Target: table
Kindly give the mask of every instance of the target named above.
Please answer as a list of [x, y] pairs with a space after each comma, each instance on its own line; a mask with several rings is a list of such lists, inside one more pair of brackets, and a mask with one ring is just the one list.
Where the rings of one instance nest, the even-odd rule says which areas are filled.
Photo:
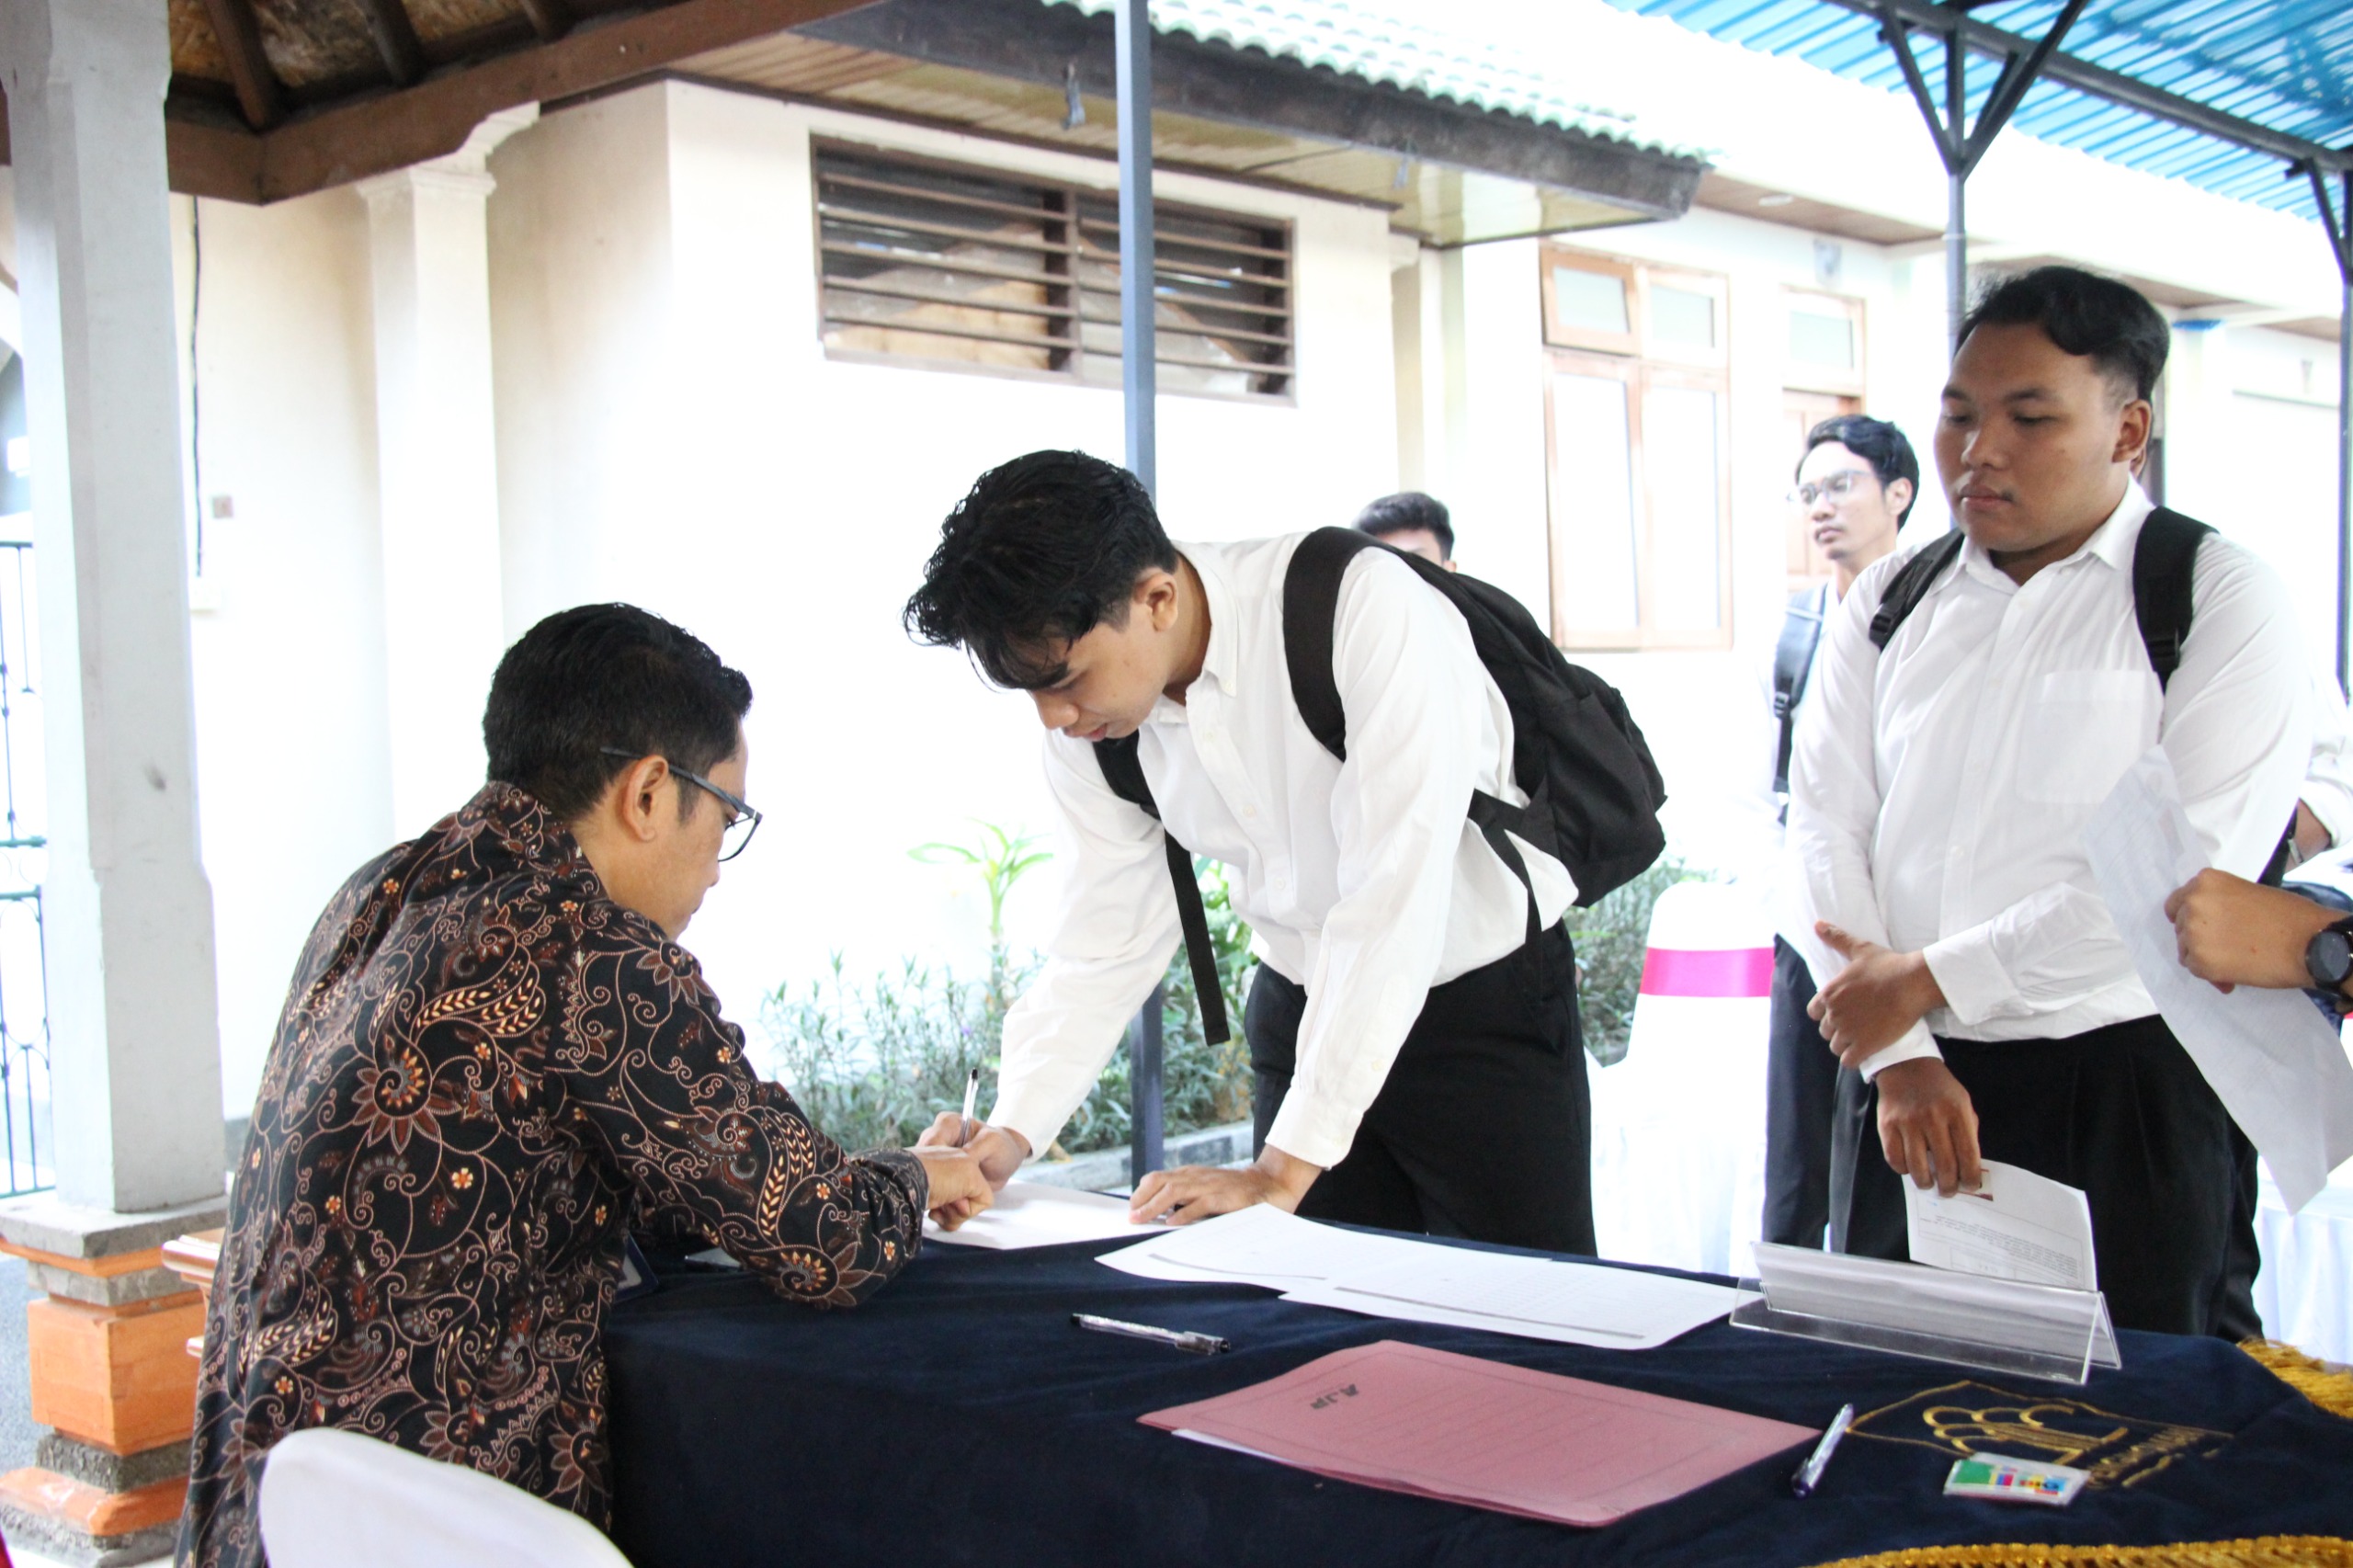
[[[1907, 1545], [2017, 1540], [2149, 1543], [2270, 1534], [2353, 1536], [2353, 1422], [2324, 1414], [2226, 1343], [2128, 1332], [2120, 1336], [2125, 1367], [2077, 1390], [1711, 1325], [1652, 1352], [1602, 1351], [1290, 1304], [1258, 1288], [1140, 1280], [1091, 1261], [1115, 1242], [1002, 1254], [932, 1245], [867, 1306], [827, 1313], [785, 1304], [745, 1277], [666, 1274], [661, 1291], [616, 1309], [608, 1331], [618, 1542], [639, 1568], [718, 1568], [800, 1562], [1309, 1568], [1317, 1564], [1807, 1564]], [[1331, 1351], [1387, 1336], [1819, 1426], [1847, 1399], [1868, 1415], [1812, 1500], [1792, 1499], [1785, 1483], [1796, 1455], [1767, 1461], [1600, 1531], [1583, 1531], [1354, 1486], [1140, 1426], [1140, 1414], [1254, 1383]], [[1936, 1397], [1942, 1426], [2023, 1421], [2109, 1436], [2099, 1452], [2133, 1483], [2086, 1493], [2066, 1512], [1941, 1497], [1950, 1459], [1915, 1395], [1972, 1381], [2023, 1397], [1961, 1389]], [[1235, 1351], [1210, 1359], [1072, 1329], [1074, 1309], [1229, 1336]]]

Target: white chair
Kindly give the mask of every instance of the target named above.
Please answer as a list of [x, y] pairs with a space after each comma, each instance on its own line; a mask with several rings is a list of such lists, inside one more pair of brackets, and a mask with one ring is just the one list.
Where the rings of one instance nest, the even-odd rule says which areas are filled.
[[291, 1434], [268, 1451], [260, 1491], [259, 1510], [264, 1549], [273, 1568], [630, 1568], [627, 1561], [604, 1534], [578, 1516], [477, 1471], [428, 1459], [352, 1431], [316, 1427]]
[[1597, 1246], [1610, 1259], [1737, 1275], [1754, 1271], [1751, 1251], [1761, 1227], [1764, 1165], [1765, 1068], [1773, 956], [1771, 922], [1748, 893], [1735, 885], [1686, 881], [1665, 890], [1654, 909], [1627, 1057], [1592, 1074], [1593, 1184]]

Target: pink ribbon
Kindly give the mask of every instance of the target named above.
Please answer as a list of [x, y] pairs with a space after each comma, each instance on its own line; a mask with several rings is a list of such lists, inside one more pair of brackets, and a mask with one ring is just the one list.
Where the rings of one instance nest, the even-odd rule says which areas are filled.
[[1770, 995], [1775, 955], [1770, 948], [1727, 949], [1671, 949], [1653, 947], [1647, 949], [1640, 993], [1652, 995], [1721, 998], [1761, 997]]

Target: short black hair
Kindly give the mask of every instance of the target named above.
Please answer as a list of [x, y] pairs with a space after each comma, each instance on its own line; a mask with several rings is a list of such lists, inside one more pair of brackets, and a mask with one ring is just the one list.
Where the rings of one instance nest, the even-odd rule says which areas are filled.
[[[505, 653], [494, 676], [482, 725], [491, 780], [515, 784], [567, 821], [585, 815], [632, 759], [659, 755], [678, 768], [703, 775], [736, 753], [753, 693], [745, 676], [725, 665], [710, 647], [681, 628], [635, 606], [613, 602], [576, 607], [545, 617]], [[682, 815], [701, 791], [680, 791]]]
[[1068, 674], [1060, 651], [1100, 624], [1124, 625], [1136, 582], [1153, 568], [1174, 572], [1178, 558], [1142, 485], [1131, 472], [1084, 452], [1043, 450], [1017, 458], [983, 472], [947, 518], [921, 585], [904, 608], [903, 623], [912, 637], [931, 646], [961, 646], [985, 677], [1001, 687], [1033, 690], [1053, 686]]
[[1456, 541], [1449, 510], [1442, 503], [1423, 492], [1406, 491], [1381, 497], [1366, 506], [1354, 522], [1355, 529], [1382, 539], [1400, 533], [1417, 530], [1429, 531], [1438, 540], [1443, 559], [1451, 560]]
[[1919, 465], [1914, 448], [1897, 425], [1861, 415], [1841, 415], [1821, 421], [1810, 430], [1797, 469], [1802, 472], [1805, 457], [1821, 445], [1838, 443], [1870, 463], [1882, 489], [1898, 478], [1910, 482], [1911, 494], [1898, 517], [1900, 527], [1919, 497], [1920, 479]]
[[2126, 283], [2074, 267], [2052, 265], [1993, 280], [1982, 292], [1961, 324], [1955, 348], [1982, 324], [2036, 324], [2066, 354], [2091, 358], [2098, 370], [2120, 388], [2130, 388], [2131, 397], [2150, 399], [2169, 353], [2171, 329], [2147, 299]]

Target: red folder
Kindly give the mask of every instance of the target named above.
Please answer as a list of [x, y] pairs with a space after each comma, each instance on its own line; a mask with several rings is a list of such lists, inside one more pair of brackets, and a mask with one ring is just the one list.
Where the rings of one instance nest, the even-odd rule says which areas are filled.
[[1794, 1425], [1394, 1341], [1383, 1341], [1323, 1357], [1280, 1377], [1213, 1399], [1147, 1414], [1142, 1423], [1348, 1482], [1572, 1525], [1599, 1527], [1818, 1436]]

